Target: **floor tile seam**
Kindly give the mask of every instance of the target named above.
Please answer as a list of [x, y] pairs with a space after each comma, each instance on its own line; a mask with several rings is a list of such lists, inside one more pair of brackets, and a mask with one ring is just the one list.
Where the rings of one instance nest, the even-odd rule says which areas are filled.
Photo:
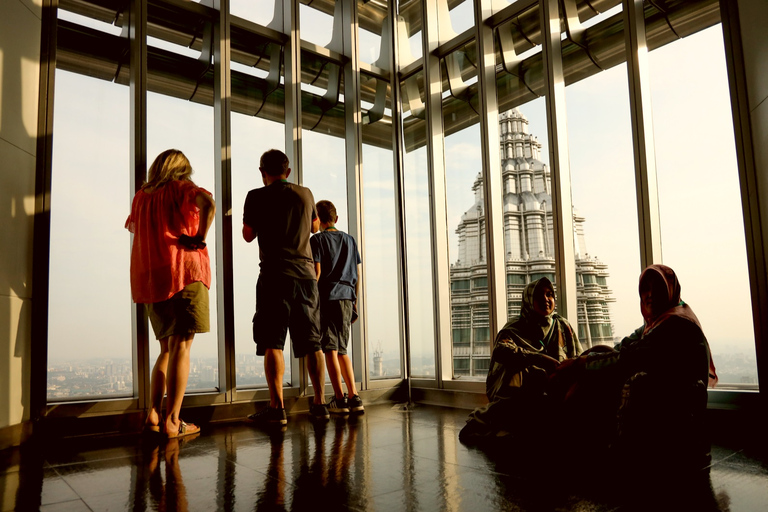
[[56, 464], [49, 461], [46, 461], [51, 469], [62, 467], [71, 466], [81, 464], [88, 464], [98, 462], [102, 462], [113, 461], [123, 459], [129, 459], [139, 457], [135, 454], [119, 457], [115, 457], [94, 459], [90, 459], [86, 460]]
[[457, 462], [452, 462], [424, 455], [414, 454], [412, 456], [422, 459], [440, 463], [440, 464], [463, 468], [475, 471], [481, 471], [486, 474], [507, 477], [515, 477], [514, 474], [497, 471], [484, 466], [469, 465]]
[[[61, 474], [56, 468], [52, 468], [53, 470], [58, 476], [69, 488], [78, 498], [78, 499], [82, 501], [87, 505], [85, 501], [85, 497], [80, 494], [67, 479], [66, 475]], [[76, 501], [74, 500], [65, 500], [68, 501]], [[90, 506], [88, 508], [92, 510]]]
[[80, 495], [72, 486], [66, 479], [64, 474], [61, 473], [58, 469], [54, 467], [50, 469], [55, 473], [58, 478], [62, 479], [67, 486], [78, 496], [80, 497]]
[[79, 501], [84, 503], [84, 505], [90, 509], [85, 501], [81, 496], [77, 495], [77, 498], [69, 499], [58, 501], [46, 503], [44, 505], [41, 501], [40, 507], [41, 509], [44, 507], [64, 504]]
[[287, 485], [292, 489], [296, 487], [293, 482], [285, 478], [282, 479], [269, 474], [269, 473], [264, 470], [259, 470], [241, 463], [227, 459], [227, 461], [239, 467], [243, 468], [247, 470], [253, 471], [267, 478], [276, 480], [281, 481]]

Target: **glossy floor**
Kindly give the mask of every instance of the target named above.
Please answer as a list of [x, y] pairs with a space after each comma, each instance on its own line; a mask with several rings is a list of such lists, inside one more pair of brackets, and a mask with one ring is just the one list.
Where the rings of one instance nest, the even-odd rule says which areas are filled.
[[[523, 511], [706, 510], [754, 511], [768, 510], [768, 463], [742, 449], [713, 445], [711, 469], [701, 472], [695, 484], [672, 484], [642, 488], [630, 499], [612, 491], [607, 470], [598, 465], [581, 471], [576, 467], [568, 474], [557, 470], [556, 459], [533, 462], [515, 458], [515, 449], [484, 450], [463, 446], [457, 438], [468, 411], [420, 405], [410, 408], [388, 404], [368, 407], [364, 416], [336, 417], [321, 425], [311, 422], [307, 415], [292, 415], [284, 431], [261, 430], [245, 423], [206, 427], [201, 435], [171, 442], [145, 436], [63, 441], [44, 449], [26, 448], [23, 452], [3, 453], [0, 459], [0, 503], [4, 510], [86, 511], [129, 510], [227, 511], [232, 510], [488, 511], [510, 510]], [[555, 440], [563, 448], [555, 452], [567, 457], [569, 441]], [[534, 433], [523, 443], [534, 446], [542, 441]]]

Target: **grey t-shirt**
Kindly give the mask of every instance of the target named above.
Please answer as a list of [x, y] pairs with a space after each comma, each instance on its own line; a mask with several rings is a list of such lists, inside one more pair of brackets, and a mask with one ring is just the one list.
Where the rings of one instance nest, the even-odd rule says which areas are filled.
[[314, 261], [320, 263], [320, 277], [318, 285], [321, 300], [356, 300], [355, 288], [358, 278], [357, 266], [361, 261], [355, 239], [348, 234], [337, 230], [328, 230], [316, 234], [310, 239]]
[[313, 195], [308, 188], [282, 181], [277, 181], [268, 186], [252, 190], [247, 195], [244, 207], [243, 222], [256, 232], [260, 251], [260, 265], [262, 273], [278, 273], [301, 279], [316, 279], [310, 244], [311, 223], [317, 216]]

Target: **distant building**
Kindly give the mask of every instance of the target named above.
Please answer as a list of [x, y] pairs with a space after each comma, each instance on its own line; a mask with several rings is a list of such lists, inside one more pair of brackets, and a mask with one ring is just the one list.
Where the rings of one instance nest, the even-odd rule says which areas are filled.
[[[523, 290], [527, 283], [545, 276], [555, 283], [555, 265], [550, 170], [540, 159], [541, 144], [536, 136], [528, 133], [528, 119], [515, 108], [499, 115], [501, 145], [500, 150], [503, 189], [504, 241], [506, 258], [507, 310], [509, 319], [519, 315]], [[475, 196], [474, 204], [463, 216], [456, 230], [458, 237], [458, 258], [450, 268], [451, 290], [453, 363], [455, 376], [484, 376], [489, 370], [491, 343], [494, 336], [489, 327], [487, 287], [488, 283], [485, 249], [485, 224], [482, 175], [478, 174], [473, 185]], [[613, 332], [608, 304], [615, 301], [607, 285], [608, 269], [606, 265], [588, 254], [584, 234], [584, 219], [573, 209], [576, 249], [578, 322], [569, 317], [572, 325], [578, 324], [578, 335], [584, 349], [600, 344], [613, 345]]]

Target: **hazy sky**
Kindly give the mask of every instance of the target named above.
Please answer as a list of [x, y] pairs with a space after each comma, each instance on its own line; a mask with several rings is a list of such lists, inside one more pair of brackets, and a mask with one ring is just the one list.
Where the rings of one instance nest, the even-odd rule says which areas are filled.
[[[679, 273], [684, 298], [695, 309], [715, 352], [726, 350], [754, 351], [744, 238], [721, 29], [717, 26], [653, 52], [650, 58], [664, 260]], [[130, 209], [129, 178], [128, 88], [60, 71], [56, 75], [52, 210], [49, 356], [51, 360], [86, 357], [130, 357], [129, 236], [123, 225]], [[626, 72], [623, 64], [567, 88], [569, 141], [573, 203], [584, 218], [588, 252], [609, 265], [609, 285], [617, 301], [611, 310], [617, 334], [627, 334], [640, 324], [637, 290], [639, 267], [636, 211]], [[364, 148], [366, 216], [370, 218], [366, 246], [360, 248], [368, 268], [371, 343], [394, 344], [388, 351], [397, 352], [397, 289], [391, 160], [387, 151]], [[236, 352], [253, 353], [250, 330], [259, 249], [240, 238], [242, 203], [248, 190], [262, 185], [257, 169], [258, 156], [268, 147], [284, 147], [282, 126], [259, 119], [232, 115]], [[197, 183], [213, 192], [213, 110], [196, 104], [152, 94], [148, 101], [148, 159], [171, 146], [182, 150], [191, 159]], [[429, 354], [433, 351], [430, 289], [422, 287], [429, 279], [426, 196], [424, 177], [415, 171], [405, 175], [410, 184], [407, 210], [411, 283], [421, 283], [411, 289], [411, 322], [414, 352]], [[456, 251], [454, 231], [462, 213], [473, 205], [471, 185], [480, 167], [477, 125], [446, 140], [449, 236], [452, 262]], [[330, 199], [346, 212], [343, 140], [304, 132], [305, 182], [319, 199]], [[543, 98], [519, 108], [530, 119], [530, 129], [544, 144], [542, 155], [547, 159]], [[200, 357], [216, 355], [215, 318], [211, 316], [213, 333], [197, 336], [193, 354]], [[406, 170], [422, 169], [425, 163], [423, 150], [406, 158]], [[731, 295], [744, 300], [723, 300], [719, 288], [726, 282]], [[303, 37], [322, 42], [322, 33], [314, 35], [306, 22]], [[339, 224], [346, 230], [346, 213]], [[715, 275], [720, 286], [711, 286]]]

